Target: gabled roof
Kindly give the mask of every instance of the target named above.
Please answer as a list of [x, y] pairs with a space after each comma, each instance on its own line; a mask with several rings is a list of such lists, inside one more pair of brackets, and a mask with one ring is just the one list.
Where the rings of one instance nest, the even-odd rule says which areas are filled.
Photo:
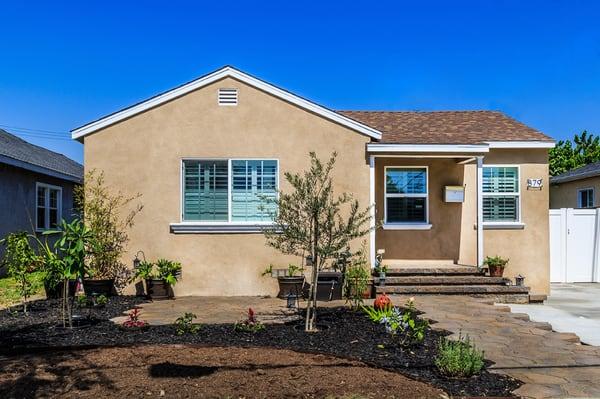
[[377, 129], [383, 133], [380, 144], [483, 144], [493, 142], [546, 142], [550, 144], [554, 142], [552, 138], [500, 112], [494, 111], [438, 111], [432, 112], [378, 111], [337, 111], [342, 114]]
[[550, 184], [557, 184], [589, 178], [597, 176], [600, 176], [600, 162], [594, 162], [596, 163], [589, 164], [576, 169], [571, 170], [556, 176], [550, 178]]
[[376, 129], [317, 104], [236, 69], [229, 65], [170, 90], [162, 93], [136, 104], [111, 114], [72, 130], [72, 139], [80, 139], [103, 128], [128, 118], [210, 84], [227, 77], [233, 78], [286, 101], [360, 133], [379, 140], [382, 134]]
[[0, 163], [3, 163], [62, 179], [79, 183], [83, 180], [83, 166], [63, 155], [35, 145], [25, 141], [18, 137], [11, 134], [4, 130], [0, 129]]

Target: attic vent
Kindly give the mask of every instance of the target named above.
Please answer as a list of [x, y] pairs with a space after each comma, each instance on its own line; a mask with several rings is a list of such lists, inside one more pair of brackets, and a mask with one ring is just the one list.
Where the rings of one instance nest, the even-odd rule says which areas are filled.
[[238, 89], [223, 88], [219, 88], [218, 91], [218, 104], [221, 106], [236, 106], [238, 102]]

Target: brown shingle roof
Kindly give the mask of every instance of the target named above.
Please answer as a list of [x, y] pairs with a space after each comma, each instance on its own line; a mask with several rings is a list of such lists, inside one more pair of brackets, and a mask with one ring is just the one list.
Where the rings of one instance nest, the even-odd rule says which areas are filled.
[[550, 137], [500, 112], [494, 111], [437, 111], [431, 112], [385, 111], [338, 111], [339, 113], [379, 130], [384, 134], [380, 143], [409, 144], [477, 144], [489, 141], [554, 141]]

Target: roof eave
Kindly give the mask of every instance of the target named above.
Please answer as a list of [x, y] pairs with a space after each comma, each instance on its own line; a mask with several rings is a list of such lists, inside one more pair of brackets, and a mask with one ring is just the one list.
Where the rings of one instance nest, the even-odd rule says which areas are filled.
[[381, 140], [382, 132], [306, 99], [238, 70], [229, 65], [218, 70], [203, 76], [188, 83], [153, 97], [147, 100], [72, 130], [72, 138], [80, 141], [86, 136], [106, 127], [179, 97], [224, 78], [231, 77], [300, 107], [353, 130], [377, 140]]
[[0, 155], [0, 163], [6, 164], [23, 169], [42, 174], [64, 180], [80, 184], [84, 180], [80, 177], [75, 176], [37, 165], [27, 162], [3, 155]]

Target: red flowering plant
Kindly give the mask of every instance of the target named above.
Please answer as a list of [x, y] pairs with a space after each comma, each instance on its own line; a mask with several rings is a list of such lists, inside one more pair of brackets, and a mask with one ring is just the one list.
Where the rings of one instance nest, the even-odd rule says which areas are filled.
[[141, 311], [139, 307], [135, 307], [131, 312], [129, 312], [127, 320], [122, 323], [122, 327], [125, 329], [142, 329], [148, 327], [148, 323], [144, 320], [140, 320], [140, 315]]
[[246, 319], [235, 323], [234, 328], [235, 331], [251, 332], [254, 333], [265, 329], [264, 324], [257, 320], [255, 311], [249, 307]]

